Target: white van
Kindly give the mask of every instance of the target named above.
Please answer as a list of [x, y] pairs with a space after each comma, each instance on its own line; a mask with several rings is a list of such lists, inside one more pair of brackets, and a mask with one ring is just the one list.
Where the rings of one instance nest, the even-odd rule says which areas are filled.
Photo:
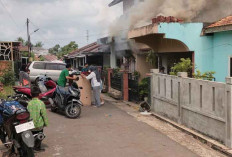
[[54, 62], [38, 61], [34, 61], [30, 64], [29, 68], [30, 72], [30, 78], [31, 82], [37, 82], [40, 75], [45, 75], [45, 74], [49, 77], [56, 82], [58, 81], [60, 74], [62, 71], [62, 70], [66, 68], [66, 64], [64, 63], [58, 62]]

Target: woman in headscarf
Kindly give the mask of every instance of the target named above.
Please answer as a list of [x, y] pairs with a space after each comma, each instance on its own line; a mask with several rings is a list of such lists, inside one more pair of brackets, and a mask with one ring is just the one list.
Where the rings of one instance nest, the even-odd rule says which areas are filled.
[[88, 80], [92, 79], [91, 80], [91, 85], [93, 89], [93, 93], [95, 104], [96, 107], [100, 107], [101, 106], [100, 95], [100, 91], [101, 79], [100, 74], [97, 68], [98, 67], [92, 66], [90, 66], [89, 70], [90, 74], [87, 76], [86, 76], [83, 74], [81, 74], [82, 77], [87, 79]]

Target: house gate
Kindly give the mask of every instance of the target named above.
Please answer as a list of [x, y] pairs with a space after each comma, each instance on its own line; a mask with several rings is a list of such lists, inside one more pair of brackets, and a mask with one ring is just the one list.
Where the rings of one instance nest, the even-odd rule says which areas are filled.
[[138, 77], [136, 76], [131, 75], [133, 74], [129, 74], [128, 78], [129, 94], [129, 101], [134, 101], [138, 102], [140, 100], [139, 95], [139, 88]]

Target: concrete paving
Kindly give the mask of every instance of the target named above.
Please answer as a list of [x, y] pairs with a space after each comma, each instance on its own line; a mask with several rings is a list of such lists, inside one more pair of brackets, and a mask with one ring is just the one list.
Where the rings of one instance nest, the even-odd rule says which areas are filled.
[[107, 102], [102, 108], [87, 107], [83, 107], [83, 111], [80, 119], [68, 119], [61, 115], [48, 111], [48, 114], [50, 122], [50, 126], [45, 129], [47, 137], [44, 142], [44, 144], [47, 152], [35, 154], [39, 157], [193, 157], [198, 156], [186, 148], [173, 141], [158, 131], [146, 124], [138, 121], [130, 115]]

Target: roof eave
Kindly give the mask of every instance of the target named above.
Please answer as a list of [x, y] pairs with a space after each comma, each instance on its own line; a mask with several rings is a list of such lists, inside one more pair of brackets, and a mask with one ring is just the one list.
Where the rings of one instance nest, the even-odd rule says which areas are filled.
[[228, 31], [232, 31], [232, 23], [231, 25], [227, 25], [215, 27], [210, 27], [205, 29], [205, 33], [207, 34], [221, 32]]
[[123, 1], [124, 0], [113, 0], [108, 6], [110, 7], [115, 5]]

